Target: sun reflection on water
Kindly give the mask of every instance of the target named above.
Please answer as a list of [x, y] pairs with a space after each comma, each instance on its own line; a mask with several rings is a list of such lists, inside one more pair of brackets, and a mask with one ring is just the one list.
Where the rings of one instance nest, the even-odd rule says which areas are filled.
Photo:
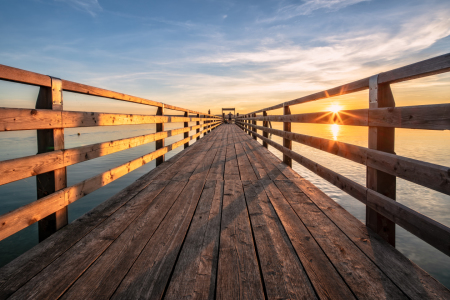
[[331, 127], [331, 131], [333, 135], [333, 139], [336, 140], [337, 140], [337, 138], [340, 128], [340, 126], [336, 124], [332, 124]]

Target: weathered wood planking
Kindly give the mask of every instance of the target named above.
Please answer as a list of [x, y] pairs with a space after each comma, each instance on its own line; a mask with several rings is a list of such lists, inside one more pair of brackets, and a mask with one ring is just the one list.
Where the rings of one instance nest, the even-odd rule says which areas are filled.
[[114, 293], [111, 299], [160, 299], [162, 297], [183, 242], [204, 186], [204, 181], [198, 181], [194, 180], [188, 182], [182, 192], [168, 212], [166, 216], [141, 253]]
[[200, 201], [194, 216], [188, 233], [173, 274], [164, 299], [196, 298], [203, 299], [214, 299], [215, 294], [219, 248], [219, 241], [222, 209], [223, 189], [223, 181], [207, 180]]
[[243, 181], [246, 202], [253, 232], [258, 256], [261, 267], [267, 298], [272, 299], [317, 299], [308, 277], [286, 234], [265, 193], [263, 185], [260, 182], [256, 181]]
[[226, 180], [224, 188], [223, 208], [222, 213], [222, 222], [220, 238], [220, 246], [216, 295], [216, 299], [265, 299], [262, 281], [260, 273], [250, 224], [241, 181], [233, 180]]

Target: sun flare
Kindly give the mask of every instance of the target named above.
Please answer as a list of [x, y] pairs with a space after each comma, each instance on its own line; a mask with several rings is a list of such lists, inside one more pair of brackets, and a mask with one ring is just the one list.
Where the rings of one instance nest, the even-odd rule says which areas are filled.
[[329, 111], [330, 111], [336, 114], [337, 113], [343, 108], [340, 105], [334, 104], [329, 107]]

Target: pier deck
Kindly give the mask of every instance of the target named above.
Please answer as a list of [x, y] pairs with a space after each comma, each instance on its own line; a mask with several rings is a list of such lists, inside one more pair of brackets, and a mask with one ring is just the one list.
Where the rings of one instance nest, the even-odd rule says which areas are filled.
[[188, 148], [150, 172], [122, 191], [93, 210], [67, 226], [0, 270], [0, 298], [23, 299], [101, 299], [105, 298], [124, 299], [357, 299], [450, 299], [449, 291], [433, 278], [405, 257], [312, 184], [296, 173], [235, 125], [222, 125]]

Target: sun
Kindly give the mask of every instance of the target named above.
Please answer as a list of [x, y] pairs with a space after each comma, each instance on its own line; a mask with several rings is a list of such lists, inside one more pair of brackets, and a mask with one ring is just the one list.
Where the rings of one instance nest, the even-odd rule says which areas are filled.
[[329, 110], [330, 111], [336, 114], [337, 113], [343, 108], [340, 105], [334, 104], [332, 105], [328, 108]]

